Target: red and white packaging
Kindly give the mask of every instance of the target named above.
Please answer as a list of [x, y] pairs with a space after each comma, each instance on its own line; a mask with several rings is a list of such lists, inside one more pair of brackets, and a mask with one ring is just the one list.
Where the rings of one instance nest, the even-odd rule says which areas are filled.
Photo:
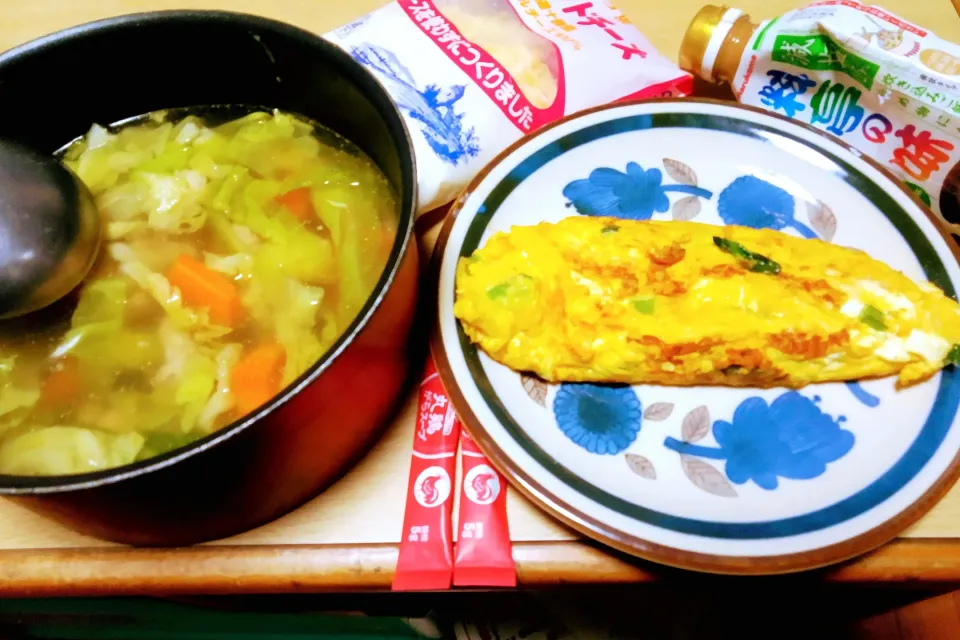
[[453, 556], [452, 519], [454, 498], [453, 491], [460, 426], [433, 363], [430, 358], [419, 392], [419, 400], [402, 534], [398, 562], [392, 586], [393, 591], [437, 590], [450, 588], [453, 574]]
[[488, 462], [466, 430], [462, 430], [461, 437], [462, 463], [458, 534], [455, 552], [453, 584], [459, 586], [516, 587], [516, 573], [507, 519], [506, 500], [507, 493], [505, 479]]
[[692, 89], [691, 77], [661, 55], [627, 18], [606, 0], [397, 0], [324, 36], [369, 69], [381, 81], [403, 113], [415, 147], [421, 213], [451, 201], [480, 170], [516, 139], [548, 123], [586, 108], [626, 99], [688, 95]]

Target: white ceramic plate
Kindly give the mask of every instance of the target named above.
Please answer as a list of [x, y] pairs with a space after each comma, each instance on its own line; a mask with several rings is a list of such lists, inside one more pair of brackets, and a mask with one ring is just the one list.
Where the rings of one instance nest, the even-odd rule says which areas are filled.
[[811, 386], [798, 391], [700, 387], [547, 385], [497, 364], [468, 342], [453, 314], [455, 265], [497, 230], [595, 213], [643, 219], [682, 219], [772, 228], [862, 249], [917, 279], [931, 280], [953, 297], [960, 286], [960, 269], [950, 243], [907, 189], [856, 151], [803, 125], [764, 112], [712, 101], [668, 100], [605, 107], [560, 122], [516, 144], [483, 172], [458, 201], [440, 239], [438, 328], [433, 346], [444, 381], [465, 424], [500, 470], [534, 501], [589, 536], [646, 559], [699, 570], [738, 573], [775, 573], [821, 566], [857, 555], [890, 539], [926, 512], [957, 478], [960, 443], [960, 375], [951, 367], [922, 385], [896, 391], [893, 379]]

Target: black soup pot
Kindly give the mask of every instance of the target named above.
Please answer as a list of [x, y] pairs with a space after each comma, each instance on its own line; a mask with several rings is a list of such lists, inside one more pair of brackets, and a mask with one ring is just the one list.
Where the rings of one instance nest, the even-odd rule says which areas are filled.
[[83, 534], [136, 545], [184, 545], [231, 535], [264, 523], [302, 504], [336, 479], [370, 447], [393, 412], [407, 378], [408, 336], [413, 322], [418, 284], [416, 246], [412, 236], [416, 199], [415, 168], [410, 140], [400, 114], [378, 82], [347, 54], [313, 34], [285, 24], [248, 15], [211, 11], [175, 11], [131, 15], [67, 29], [0, 55], [0, 136], [49, 154], [88, 130], [92, 123], [108, 124], [157, 110], [212, 105], [251, 105], [303, 114], [340, 133], [359, 146], [377, 163], [398, 192], [398, 234], [383, 276], [356, 320], [332, 349], [306, 373], [257, 412], [189, 446], [140, 463], [89, 474], [38, 478], [0, 476], [0, 493]]

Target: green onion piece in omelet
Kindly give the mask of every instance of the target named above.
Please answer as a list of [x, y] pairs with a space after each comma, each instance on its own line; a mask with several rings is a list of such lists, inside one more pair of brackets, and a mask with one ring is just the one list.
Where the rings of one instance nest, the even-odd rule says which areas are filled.
[[645, 298], [643, 299], [637, 299], [633, 301], [633, 307], [640, 313], [648, 315], [653, 314], [655, 309], [655, 298]]
[[492, 300], [496, 300], [504, 298], [511, 294], [514, 295], [523, 294], [529, 290], [529, 285], [534, 278], [526, 274], [519, 274], [510, 278], [505, 281], [487, 289], [487, 296]]
[[494, 300], [505, 297], [509, 289], [509, 284], [505, 283], [500, 284], [496, 285], [487, 290], [487, 294], [490, 299]]
[[859, 315], [859, 319], [865, 324], [878, 331], [885, 331], [887, 328], [883, 312], [871, 305], [866, 305]]
[[947, 363], [955, 365], [960, 364], [960, 344], [954, 344], [948, 353], [946, 359]]
[[765, 256], [749, 251], [741, 244], [732, 240], [714, 236], [713, 239], [715, 245], [722, 251], [734, 257], [751, 272], [775, 275], [780, 273], [781, 267], [778, 263]]

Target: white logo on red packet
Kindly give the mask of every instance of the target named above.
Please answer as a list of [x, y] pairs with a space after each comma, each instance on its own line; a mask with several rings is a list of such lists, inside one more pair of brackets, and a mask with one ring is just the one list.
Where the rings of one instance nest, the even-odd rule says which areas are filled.
[[431, 466], [420, 473], [415, 482], [413, 490], [416, 501], [423, 507], [430, 508], [443, 504], [450, 496], [452, 484], [449, 475], [444, 468], [437, 466]]
[[449, 400], [445, 394], [428, 389], [421, 391], [421, 401], [418, 413], [417, 437], [422, 441], [426, 442], [430, 436], [439, 433], [443, 435], [450, 435], [455, 414], [449, 404]]
[[457, 418], [456, 414], [451, 405], [448, 405], [444, 418], [443, 429], [443, 436], [450, 436], [453, 431], [454, 424]]
[[499, 495], [501, 488], [499, 477], [496, 471], [486, 464], [480, 464], [468, 471], [464, 478], [464, 493], [471, 502], [482, 505], [487, 505], [493, 503]]

